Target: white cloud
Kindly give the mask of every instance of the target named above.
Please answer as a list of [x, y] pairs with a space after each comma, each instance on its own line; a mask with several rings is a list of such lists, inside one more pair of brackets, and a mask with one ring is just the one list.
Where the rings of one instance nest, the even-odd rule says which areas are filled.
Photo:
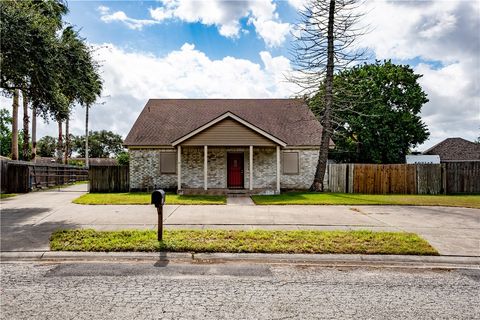
[[197, 1], [193, 0], [162, 0], [162, 6], [148, 9], [152, 20], [141, 20], [129, 18], [124, 12], [120, 11], [110, 14], [109, 9], [103, 6], [99, 10], [102, 14], [101, 19], [106, 22], [116, 21], [120, 21], [124, 23], [129, 27], [133, 29], [140, 29], [144, 26], [164, 22], [170, 19], [176, 19], [190, 23], [194, 23], [198, 22], [209, 26], [213, 25], [217, 27], [220, 35], [229, 38], [238, 38], [243, 33], [249, 33], [241, 28], [241, 19], [246, 19], [254, 26], [259, 37], [263, 39], [267, 46], [272, 47], [277, 47], [283, 44], [290, 30], [290, 24], [281, 22], [276, 11], [276, 4], [271, 0], [230, 1], [226, 0]]
[[[127, 51], [111, 44], [95, 45], [96, 59], [102, 62], [102, 75], [104, 82], [104, 89], [101, 100], [107, 102], [102, 105], [94, 105], [90, 111], [90, 130], [111, 130], [125, 137], [148, 99], [154, 98], [284, 98], [293, 95], [295, 91], [292, 85], [285, 81], [283, 74], [290, 70], [289, 60], [282, 56], [273, 56], [265, 51], [260, 52], [261, 64], [228, 56], [217, 60], [212, 60], [192, 44], [185, 43], [180, 49], [161, 57], [148, 53]], [[84, 108], [76, 107], [70, 122], [72, 134], [84, 134]], [[57, 127], [51, 124], [47, 125], [39, 120], [38, 127], [38, 136], [57, 135]], [[11, 99], [4, 99], [1, 105], [11, 110]]]
[[144, 19], [136, 19], [128, 17], [123, 11], [118, 11], [111, 13], [109, 8], [105, 6], [99, 6], [97, 9], [101, 14], [100, 18], [103, 22], [108, 23], [114, 22], [116, 21], [124, 23], [128, 28], [135, 30], [141, 30], [145, 26], [153, 25], [160, 23], [156, 20]]
[[448, 137], [459, 136], [472, 140], [479, 136], [480, 130], [480, 85], [478, 76], [480, 72], [480, 39], [477, 34], [480, 29], [480, 1], [419, 1], [415, 2], [376, 0], [367, 2], [365, 21], [373, 30], [362, 38], [362, 44], [372, 49], [377, 59], [394, 59], [408, 61], [417, 59], [434, 64], [421, 63], [414, 68], [416, 73], [423, 74], [420, 83], [430, 100], [423, 108], [422, 115], [431, 132], [431, 138], [418, 149], [423, 150]]
[[269, 47], [279, 47], [285, 40], [290, 31], [290, 25], [287, 23], [282, 23], [276, 22], [272, 20], [264, 20], [252, 18], [251, 21], [255, 27], [256, 31]]
[[298, 10], [300, 10], [304, 8], [308, 1], [309, 0], [288, 0], [289, 5], [290, 5], [294, 8]]
[[426, 145], [430, 146], [441, 141], [447, 137], [462, 137], [473, 140], [480, 134], [480, 94], [472, 86], [471, 71], [462, 63], [456, 63], [439, 69], [434, 69], [430, 66], [425, 64], [419, 64], [415, 69], [416, 72], [424, 75], [419, 81], [422, 87], [428, 94], [429, 101], [422, 110], [422, 118], [427, 124], [432, 135]]
[[102, 6], [100, 6], [96, 9], [103, 15], [108, 14], [110, 10], [109, 7], [101, 5]]

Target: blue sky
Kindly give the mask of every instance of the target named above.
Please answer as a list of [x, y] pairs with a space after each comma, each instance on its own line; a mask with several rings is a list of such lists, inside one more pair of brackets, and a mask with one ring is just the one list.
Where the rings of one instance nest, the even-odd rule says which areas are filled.
[[[90, 127], [94, 130], [107, 129], [119, 133], [125, 137], [148, 98], [251, 98], [290, 97], [299, 90], [284, 79], [291, 70], [289, 51], [291, 44], [290, 31], [297, 18], [297, 11], [305, 0], [274, 1], [269, 0], [227, 1], [162, 0], [158, 1], [68, 1], [69, 13], [66, 20], [75, 26], [96, 50], [96, 57], [102, 65], [102, 76], [104, 80], [104, 91], [101, 103], [92, 108]], [[368, 13], [361, 22], [369, 25], [372, 31], [361, 39], [360, 45], [370, 51], [375, 58], [410, 64], [422, 76], [420, 83], [430, 100], [422, 109], [422, 117], [431, 132], [431, 138], [417, 149], [423, 150], [448, 137], [463, 137], [474, 141], [480, 134], [480, 40], [478, 34], [480, 27], [480, 3], [474, 0], [422, 1], [367, 0], [363, 8]], [[73, 134], [82, 134], [84, 129], [83, 108], [77, 108], [71, 122]], [[39, 135], [56, 135], [55, 126], [39, 124]]]
[[[240, 19], [242, 29], [249, 32], [244, 32], [238, 37], [227, 37], [220, 35], [215, 25], [207, 25], [200, 22], [189, 23], [178, 19], [173, 19], [161, 24], [144, 27], [140, 30], [130, 28], [119, 21], [107, 23], [101, 20], [101, 15], [98, 8], [102, 6], [108, 7], [111, 13], [122, 11], [129, 17], [135, 19], [152, 19], [148, 9], [160, 7], [162, 2], [156, 1], [70, 1], [68, 5], [70, 10], [66, 20], [80, 29], [83, 36], [93, 43], [111, 43], [126, 49], [148, 52], [161, 56], [179, 48], [185, 43], [195, 44], [196, 48], [212, 59], [220, 59], [226, 56], [248, 59], [257, 63], [262, 62], [257, 52], [267, 49], [274, 55], [288, 55], [288, 47], [284, 45], [268, 47], [262, 39], [256, 34], [254, 25], [248, 23], [247, 18]], [[294, 22], [297, 17], [297, 10], [286, 1], [277, 1], [275, 10], [284, 22]]]

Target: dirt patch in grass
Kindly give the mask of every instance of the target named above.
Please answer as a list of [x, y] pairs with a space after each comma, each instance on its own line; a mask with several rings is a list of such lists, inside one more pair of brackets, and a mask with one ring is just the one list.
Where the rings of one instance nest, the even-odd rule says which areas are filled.
[[162, 242], [157, 241], [155, 231], [149, 230], [99, 231], [91, 229], [84, 229], [80, 230], [61, 230], [53, 233], [50, 240], [51, 250], [62, 251], [100, 251], [104, 252], [121, 251], [143, 251], [152, 252], [159, 251], [182, 252], [218, 252], [241, 253], [296, 253], [325, 254], [329, 253], [340, 254], [384, 254], [407, 255], [438, 255], [437, 251], [425, 240], [413, 233], [397, 232], [349, 231], [277, 231], [255, 230], [246, 231], [230, 230], [166, 230]]

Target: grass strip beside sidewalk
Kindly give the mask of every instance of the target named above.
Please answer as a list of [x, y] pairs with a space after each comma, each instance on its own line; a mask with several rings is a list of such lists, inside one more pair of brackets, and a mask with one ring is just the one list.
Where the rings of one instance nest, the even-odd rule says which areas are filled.
[[480, 195], [401, 195], [397, 194], [391, 195], [351, 194], [341, 193], [319, 193], [297, 192], [291, 192], [278, 195], [259, 195], [251, 196], [256, 205], [404, 205], [427, 206], [446, 206], [459, 207], [480, 208]]
[[[81, 196], [71, 201], [76, 204], [91, 205], [149, 205], [151, 201], [151, 193], [142, 193], [89, 193]], [[226, 196], [202, 195], [188, 195], [166, 194], [166, 205], [220, 205], [226, 203]]]
[[13, 193], [0, 193], [0, 199], [4, 199], [12, 197], [17, 196], [17, 194]]
[[283, 253], [336, 254], [384, 254], [407, 255], [438, 255], [437, 251], [426, 241], [414, 233], [396, 232], [350, 231], [277, 231], [255, 230], [246, 231], [230, 230], [165, 230], [164, 235], [164, 241], [160, 242], [156, 239], [156, 231], [148, 230], [98, 231], [91, 229], [82, 229], [80, 230], [60, 230], [53, 233], [50, 240], [50, 246], [52, 251], [86, 251], [103, 252], [126, 251], [139, 251], [154, 252], [158, 251], [181, 252], [204, 252], [243, 253]]

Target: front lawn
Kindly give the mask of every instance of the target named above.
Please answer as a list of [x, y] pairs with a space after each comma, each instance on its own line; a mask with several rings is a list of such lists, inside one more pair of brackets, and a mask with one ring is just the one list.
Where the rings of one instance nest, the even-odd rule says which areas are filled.
[[336, 193], [309, 193], [293, 192], [276, 195], [258, 195], [252, 196], [253, 201], [258, 205], [405, 205], [428, 206], [446, 206], [461, 207], [480, 208], [480, 195], [387, 195], [354, 194]]
[[[73, 200], [73, 203], [88, 205], [146, 205], [151, 203], [151, 193], [88, 193]], [[209, 205], [226, 204], [226, 196], [198, 195], [188, 195], [166, 194], [166, 205]]]
[[0, 193], [0, 199], [3, 199], [13, 197], [17, 195], [18, 194], [10, 193], [11, 194], [5, 193]]
[[241, 253], [294, 253], [325, 254], [329, 253], [340, 254], [387, 254], [410, 255], [438, 255], [437, 251], [426, 241], [415, 234], [402, 232], [343, 231], [276, 231], [254, 230], [247, 231], [219, 230], [166, 230], [162, 242], [157, 241], [157, 231], [147, 230], [97, 231], [90, 229], [83, 230], [62, 230], [54, 232], [50, 239], [51, 250], [58, 251], [99, 251], [103, 252], [122, 251], [141, 251], [154, 252], [158, 251], [181, 252], [218, 252]]

